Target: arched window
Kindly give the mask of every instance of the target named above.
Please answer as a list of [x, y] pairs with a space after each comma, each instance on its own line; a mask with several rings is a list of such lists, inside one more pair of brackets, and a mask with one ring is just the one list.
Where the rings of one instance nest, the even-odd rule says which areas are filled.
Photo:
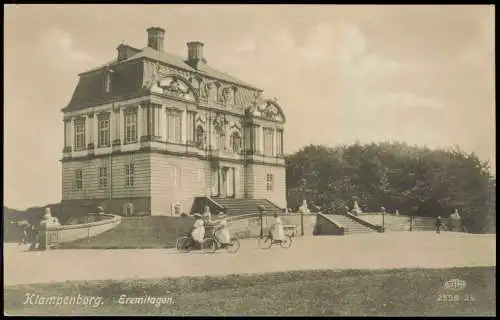
[[126, 216], [132, 216], [134, 212], [133, 208], [133, 204], [131, 203], [126, 203], [123, 208], [123, 214]]
[[233, 152], [238, 153], [240, 152], [241, 148], [241, 138], [239, 133], [235, 131], [235, 132], [232, 133], [230, 137], [230, 144], [233, 151]]
[[204, 149], [205, 145], [205, 136], [203, 128], [200, 126], [199, 125], [196, 129], [196, 146], [201, 149]]

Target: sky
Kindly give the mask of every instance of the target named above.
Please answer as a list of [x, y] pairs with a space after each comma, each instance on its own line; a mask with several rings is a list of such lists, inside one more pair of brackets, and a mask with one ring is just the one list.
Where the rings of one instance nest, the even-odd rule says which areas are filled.
[[116, 57], [116, 47], [122, 42], [141, 49], [147, 45], [147, 28], [153, 26], [165, 28], [165, 51], [186, 56], [186, 42], [201, 41], [205, 44], [204, 53], [209, 65], [263, 89], [265, 96], [277, 98], [287, 117], [285, 129], [285, 153], [292, 153], [309, 144], [337, 145], [358, 142], [403, 141], [413, 145], [446, 148], [458, 145], [463, 151], [476, 153], [483, 161], [489, 161], [495, 173], [495, 150], [494, 7], [485, 5], [450, 6], [274, 5], [127, 5], [42, 4], [36, 5], [5, 5], [4, 12], [4, 205], [18, 209], [61, 201], [61, 160], [63, 145], [63, 126], [61, 109], [68, 103], [78, 80], [77, 74], [110, 61]]

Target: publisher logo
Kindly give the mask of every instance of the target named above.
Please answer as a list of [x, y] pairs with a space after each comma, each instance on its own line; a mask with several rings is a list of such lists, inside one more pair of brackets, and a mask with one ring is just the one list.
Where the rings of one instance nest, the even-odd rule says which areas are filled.
[[466, 283], [464, 280], [456, 279], [451, 279], [444, 284], [444, 288], [448, 290], [456, 291], [460, 291], [466, 288]]

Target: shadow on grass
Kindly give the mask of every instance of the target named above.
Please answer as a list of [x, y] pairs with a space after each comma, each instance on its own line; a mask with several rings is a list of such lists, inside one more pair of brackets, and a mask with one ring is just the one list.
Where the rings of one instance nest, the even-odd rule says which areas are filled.
[[[474, 268], [433, 269], [404, 269], [369, 271], [364, 270], [326, 271], [299, 271], [253, 275], [234, 275], [222, 277], [191, 277], [117, 281], [113, 280], [57, 283], [57, 284], [23, 285], [7, 287], [4, 293], [6, 314], [14, 315], [184, 315], [312, 315], [349, 316], [402, 315], [414, 316], [425, 315], [496, 315], [496, 296], [495, 291], [496, 267], [478, 267]], [[102, 303], [97, 306], [71, 305], [24, 304], [26, 293], [43, 297], [58, 296], [84, 296], [102, 297]], [[461, 279], [467, 283], [466, 288], [459, 292], [446, 290], [443, 286], [449, 279]], [[459, 295], [460, 301], [438, 301], [441, 294]], [[144, 298], [143, 303], [124, 303], [126, 298]], [[172, 303], [159, 303], [157, 298], [164, 298]], [[474, 297], [474, 301], [465, 301], [467, 296]]]

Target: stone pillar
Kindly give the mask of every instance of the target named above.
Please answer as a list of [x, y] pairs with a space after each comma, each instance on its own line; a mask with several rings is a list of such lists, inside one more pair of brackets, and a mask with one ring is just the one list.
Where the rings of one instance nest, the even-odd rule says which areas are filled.
[[121, 108], [119, 110], [119, 120], [118, 124], [119, 130], [119, 139], [123, 142], [121, 143], [125, 143], [125, 115], [124, 110], [125, 109]]
[[112, 122], [111, 125], [112, 132], [112, 136], [111, 140], [113, 145], [120, 145], [122, 140], [121, 133], [121, 129], [120, 125], [121, 121], [121, 111], [119, 107], [112, 109], [111, 118]]
[[162, 109], [163, 109], [162, 105], [155, 105], [155, 129], [155, 136], [158, 140], [162, 141], [162, 124], [161, 126], [162, 120]]
[[186, 144], [187, 134], [187, 123], [186, 119], [187, 117], [186, 110], [183, 110], [181, 114], [181, 144]]
[[169, 127], [168, 118], [168, 113], [169, 111], [166, 106], [161, 109], [163, 109], [162, 116], [162, 120], [161, 120], [164, 124], [162, 132], [164, 138], [162, 139], [165, 141], [167, 141], [168, 133], [168, 125]]
[[273, 134], [272, 138], [273, 146], [272, 156], [276, 156], [277, 154], [277, 130], [275, 129], [274, 128], [272, 132]]
[[85, 118], [85, 142], [87, 146], [88, 149], [93, 149], [93, 146], [91, 142], [92, 134], [92, 125], [91, 125], [93, 117], [93, 113], [89, 113]]
[[93, 143], [94, 147], [98, 147], [98, 139], [99, 135], [98, 128], [98, 117], [96, 116], [94, 116], [91, 122], [92, 122], [92, 126], [93, 138], [91, 142]]
[[137, 108], [137, 138], [139, 142], [140, 140], [143, 135], [143, 133], [145, 128], [144, 124], [145, 120], [144, 119], [144, 115], [142, 105], [139, 105]]
[[69, 130], [69, 147], [70, 145], [73, 150], [74, 146], [74, 118], [72, 118], [70, 119]]
[[259, 136], [259, 153], [262, 154], [264, 153], [264, 130], [263, 126], [261, 126], [258, 128]]

